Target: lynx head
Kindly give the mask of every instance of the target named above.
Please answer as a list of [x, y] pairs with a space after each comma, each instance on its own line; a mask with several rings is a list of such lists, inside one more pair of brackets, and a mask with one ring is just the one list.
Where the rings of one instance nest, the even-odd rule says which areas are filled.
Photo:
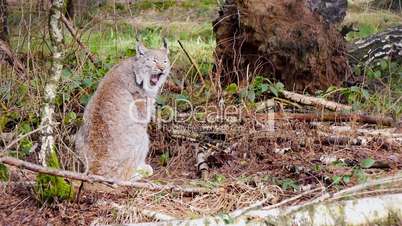
[[137, 85], [141, 87], [145, 90], [147, 94], [155, 96], [166, 80], [169, 74], [170, 70], [170, 65], [168, 57], [168, 53], [169, 53], [167, 44], [166, 39], [163, 39], [163, 47], [160, 49], [147, 49], [142, 43], [138, 41], [136, 49], [137, 55], [137, 63], [134, 69], [136, 80]]

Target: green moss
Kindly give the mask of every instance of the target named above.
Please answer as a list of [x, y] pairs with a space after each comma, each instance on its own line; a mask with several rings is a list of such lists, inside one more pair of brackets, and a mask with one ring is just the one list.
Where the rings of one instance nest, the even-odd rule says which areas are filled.
[[[65, 181], [63, 177], [59, 177], [41, 173], [37, 175], [36, 181], [35, 192], [39, 201], [43, 203], [48, 202], [60, 201], [65, 200], [72, 200], [74, 197], [74, 192], [73, 188], [70, 184]], [[56, 152], [52, 151], [48, 159], [48, 166], [59, 170], [60, 166]]]
[[0, 181], [8, 181], [9, 179], [9, 173], [8, 169], [4, 164], [0, 164]]

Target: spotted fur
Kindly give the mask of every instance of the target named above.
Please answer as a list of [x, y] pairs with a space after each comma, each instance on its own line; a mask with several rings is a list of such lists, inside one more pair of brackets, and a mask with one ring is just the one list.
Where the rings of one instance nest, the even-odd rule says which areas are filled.
[[167, 78], [170, 71], [170, 65], [168, 57], [168, 51], [166, 42], [163, 49], [147, 49], [140, 42], [137, 46], [137, 56], [127, 59], [114, 66], [101, 81], [95, 93], [86, 107], [84, 114], [84, 123], [76, 135], [76, 149], [86, 164], [86, 169], [91, 173], [123, 180], [134, 180], [140, 178], [139, 169], [144, 170], [148, 173], [152, 173], [152, 169], [145, 161], [149, 148], [149, 137], [147, 131], [147, 126], [154, 111], [155, 99]]

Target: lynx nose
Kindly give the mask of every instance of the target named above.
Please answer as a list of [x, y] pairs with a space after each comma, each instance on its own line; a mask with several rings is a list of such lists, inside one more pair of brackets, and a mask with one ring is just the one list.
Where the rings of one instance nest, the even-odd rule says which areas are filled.
[[156, 66], [159, 70], [163, 72], [164, 70], [164, 66], [161, 64], [157, 63]]

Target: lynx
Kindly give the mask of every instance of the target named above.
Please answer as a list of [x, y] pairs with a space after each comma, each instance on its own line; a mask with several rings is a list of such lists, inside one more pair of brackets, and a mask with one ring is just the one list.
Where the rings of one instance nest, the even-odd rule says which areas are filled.
[[137, 56], [127, 59], [114, 66], [102, 80], [87, 106], [84, 113], [84, 123], [76, 135], [76, 149], [85, 160], [87, 172], [123, 180], [136, 180], [147, 174], [149, 175], [153, 173], [152, 167], [145, 162], [149, 147], [149, 137], [147, 131], [147, 126], [155, 109], [155, 99], [167, 78], [170, 71], [167, 43], [165, 39], [163, 49], [147, 49], [138, 41], [137, 46]]

